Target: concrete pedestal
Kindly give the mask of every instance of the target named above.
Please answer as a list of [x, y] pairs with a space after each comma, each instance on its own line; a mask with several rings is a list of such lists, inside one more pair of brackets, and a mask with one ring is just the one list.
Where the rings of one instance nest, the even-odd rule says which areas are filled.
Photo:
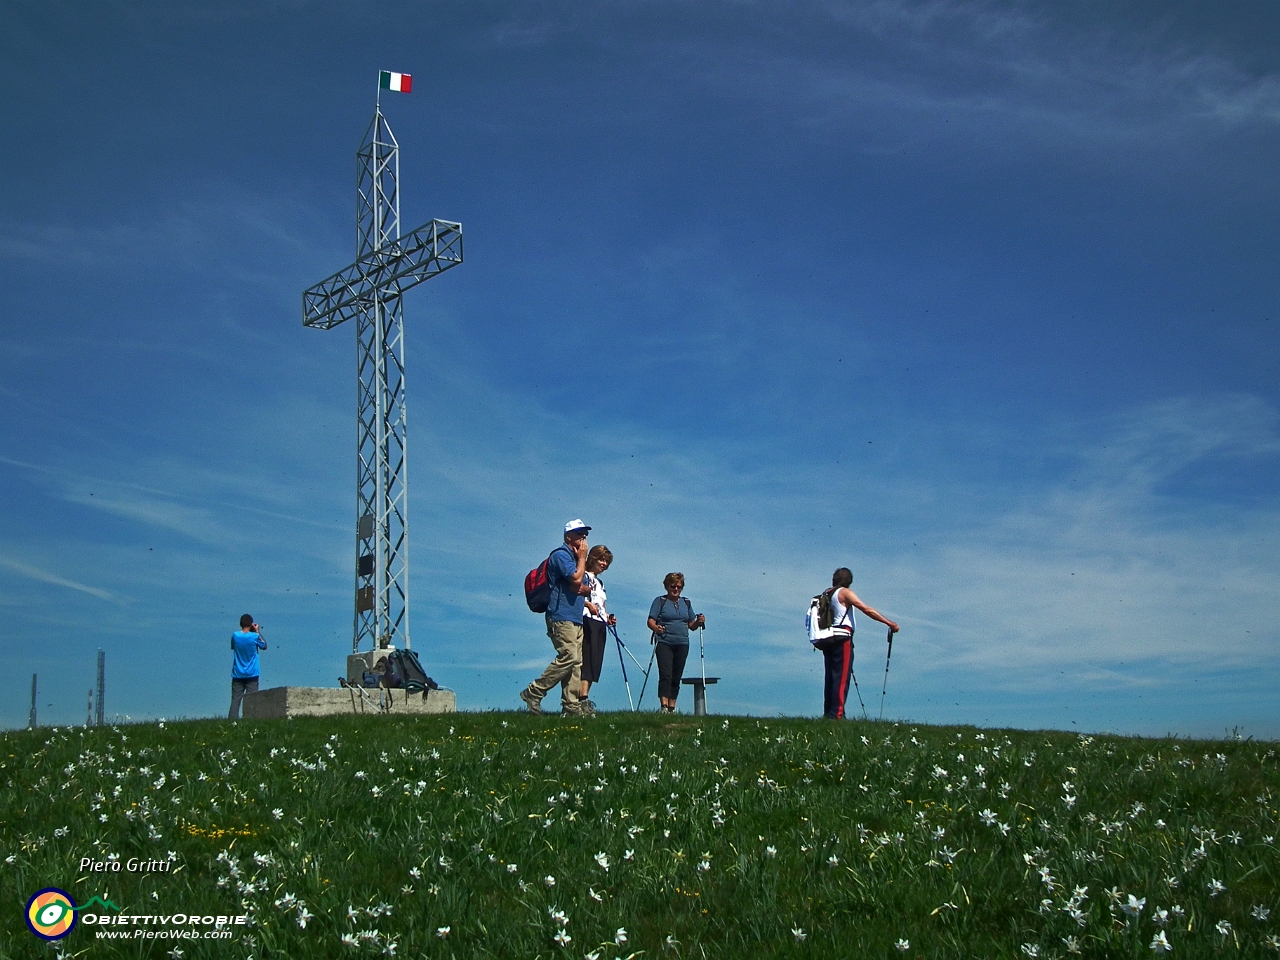
[[354, 687], [276, 687], [245, 695], [243, 702], [243, 717], [253, 719], [264, 719], [294, 716], [371, 715], [412, 715], [450, 713], [456, 712], [456, 694], [445, 688], [430, 691], [425, 700], [421, 693], [409, 694], [397, 689], [366, 689]]
[[700, 677], [682, 679], [682, 684], [694, 686], [694, 716], [707, 716], [705, 686], [718, 683], [718, 677], [708, 677], [704, 679]]

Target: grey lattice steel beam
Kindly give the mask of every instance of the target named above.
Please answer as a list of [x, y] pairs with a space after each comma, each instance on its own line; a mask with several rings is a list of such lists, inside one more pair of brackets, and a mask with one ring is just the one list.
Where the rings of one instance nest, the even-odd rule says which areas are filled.
[[303, 323], [308, 327], [331, 329], [371, 308], [376, 295], [385, 301], [463, 262], [461, 223], [432, 220], [384, 248], [375, 250], [303, 293]]

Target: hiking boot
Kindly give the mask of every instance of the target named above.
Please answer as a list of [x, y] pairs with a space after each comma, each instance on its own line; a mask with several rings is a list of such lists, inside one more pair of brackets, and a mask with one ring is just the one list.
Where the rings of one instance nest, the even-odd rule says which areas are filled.
[[596, 713], [596, 708], [593, 702], [589, 699], [584, 699], [579, 701], [578, 706], [578, 713], [582, 715], [591, 716]]
[[541, 699], [533, 695], [527, 687], [519, 693], [519, 697], [525, 704], [529, 712], [533, 714], [542, 714], [541, 704], [540, 706]]

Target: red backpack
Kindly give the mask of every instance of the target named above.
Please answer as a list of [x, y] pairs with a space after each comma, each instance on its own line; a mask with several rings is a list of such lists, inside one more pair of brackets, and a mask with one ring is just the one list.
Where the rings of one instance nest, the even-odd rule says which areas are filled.
[[[527, 605], [532, 612], [545, 614], [549, 606], [551, 588], [549, 567], [550, 555], [542, 563], [527, 574], [524, 584]], [[558, 551], [565, 547], [556, 547]]]

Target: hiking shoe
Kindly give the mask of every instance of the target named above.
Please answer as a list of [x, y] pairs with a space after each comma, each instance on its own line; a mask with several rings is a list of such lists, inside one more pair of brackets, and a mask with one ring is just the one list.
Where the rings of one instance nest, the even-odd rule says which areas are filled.
[[541, 699], [534, 696], [527, 687], [519, 693], [519, 697], [525, 704], [529, 712], [533, 714], [542, 714], [541, 704], [540, 706]]
[[578, 713], [589, 716], [594, 715], [596, 712], [595, 704], [589, 699], [584, 699], [579, 701], [578, 706]]

